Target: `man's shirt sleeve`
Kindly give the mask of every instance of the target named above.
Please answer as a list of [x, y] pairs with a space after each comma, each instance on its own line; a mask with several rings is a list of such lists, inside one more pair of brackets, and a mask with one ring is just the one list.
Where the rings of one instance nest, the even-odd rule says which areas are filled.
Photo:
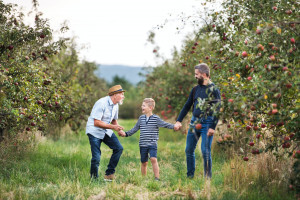
[[96, 102], [96, 103], [93, 108], [90, 117], [91, 115], [91, 118], [99, 120], [102, 120], [102, 118], [104, 114], [105, 109], [103, 103], [100, 101]]

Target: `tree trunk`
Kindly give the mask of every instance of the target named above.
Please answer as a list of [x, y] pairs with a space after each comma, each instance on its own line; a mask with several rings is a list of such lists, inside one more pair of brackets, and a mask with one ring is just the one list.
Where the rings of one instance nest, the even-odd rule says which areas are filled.
[[0, 128], [0, 141], [1, 143], [4, 138], [4, 129]]

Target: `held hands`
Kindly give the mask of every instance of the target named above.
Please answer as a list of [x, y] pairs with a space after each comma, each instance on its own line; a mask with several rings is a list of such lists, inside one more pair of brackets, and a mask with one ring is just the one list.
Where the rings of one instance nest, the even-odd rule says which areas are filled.
[[214, 129], [209, 128], [208, 133], [207, 131], [207, 136], [213, 136], [215, 131]]
[[125, 137], [126, 135], [126, 134], [123, 130], [119, 130], [121, 131], [118, 131], [118, 135], [122, 137]]
[[177, 121], [174, 125], [174, 130], [176, 131], [180, 130], [180, 129], [182, 126], [181, 122]]
[[113, 125], [113, 128], [112, 129], [116, 131], [120, 131], [124, 129], [122, 126], [118, 125]]

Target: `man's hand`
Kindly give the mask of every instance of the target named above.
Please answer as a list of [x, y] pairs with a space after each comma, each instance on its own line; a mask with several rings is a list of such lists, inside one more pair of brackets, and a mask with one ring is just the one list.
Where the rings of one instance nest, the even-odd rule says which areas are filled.
[[182, 126], [181, 122], [177, 121], [174, 125], [174, 130], [176, 131], [180, 130], [180, 129]]
[[112, 125], [112, 129], [119, 132], [120, 131], [125, 129], [121, 126], [119, 125]]
[[121, 131], [118, 131], [118, 135], [122, 137], [125, 137], [126, 135], [126, 134], [123, 130], [119, 130]]
[[209, 129], [207, 133], [207, 136], [213, 136], [215, 131], [214, 129], [210, 128]]

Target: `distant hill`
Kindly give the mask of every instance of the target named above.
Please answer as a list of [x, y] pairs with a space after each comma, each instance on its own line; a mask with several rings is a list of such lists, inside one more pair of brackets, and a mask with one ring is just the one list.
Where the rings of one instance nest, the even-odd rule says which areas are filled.
[[143, 71], [144, 67], [136, 67], [121, 65], [98, 65], [98, 69], [95, 71], [95, 75], [100, 78], [102, 78], [106, 81], [110, 83], [112, 82], [114, 76], [118, 75], [120, 77], [124, 78], [128, 81], [134, 85], [135, 85], [141, 81], [145, 81], [145, 77], [139, 75], [139, 73], [146, 74], [148, 70], [144, 70]]

